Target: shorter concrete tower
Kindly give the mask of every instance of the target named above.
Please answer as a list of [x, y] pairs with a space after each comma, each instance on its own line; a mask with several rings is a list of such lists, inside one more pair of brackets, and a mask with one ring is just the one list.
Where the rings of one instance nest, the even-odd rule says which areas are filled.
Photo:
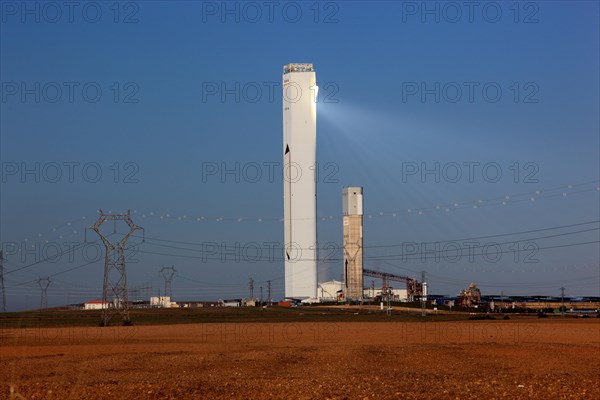
[[343, 228], [344, 250], [344, 288], [346, 299], [363, 299], [363, 187], [348, 187], [343, 189]]

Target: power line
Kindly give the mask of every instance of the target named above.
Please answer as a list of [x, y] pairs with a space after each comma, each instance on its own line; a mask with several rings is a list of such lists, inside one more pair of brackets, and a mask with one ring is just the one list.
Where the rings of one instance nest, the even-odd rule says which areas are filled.
[[[426, 211], [437, 211], [447, 208], [453, 209], [475, 205], [478, 207], [483, 207], [493, 205], [504, 205], [521, 201], [531, 201], [530, 196], [537, 196], [532, 199], [537, 199], [561, 196], [565, 197], [569, 195], [593, 191], [600, 191], [600, 187], [596, 186], [600, 180], [595, 179], [580, 183], [575, 184], [563, 185], [555, 187], [493, 197], [492, 198], [472, 200], [449, 204], [418, 208], [405, 208], [406, 212], [400, 211], [396, 211], [374, 212], [366, 215], [371, 216], [393, 216], [404, 215]], [[144, 218], [157, 216], [159, 218], [183, 220], [195, 220], [203, 222], [212, 220], [219, 222], [228, 220], [238, 222], [244, 222], [248, 221], [253, 222], [276, 221], [282, 222], [283, 218], [264, 218], [216, 217], [203, 216], [195, 217], [185, 215], [181, 216], [172, 216], [168, 213], [161, 215], [152, 211], [144, 213], [139, 210], [139, 214]], [[63, 224], [59, 224], [44, 232], [44, 235], [51, 233], [55, 233], [63, 229], [70, 228], [81, 221], [71, 220]], [[320, 220], [334, 220], [334, 215], [317, 217]], [[594, 187], [576, 191], [572, 189], [593, 184]], [[557, 191], [562, 192], [548, 196], [543, 196], [542, 194]], [[525, 196], [529, 197], [521, 200], [513, 199]], [[494, 201], [501, 201], [500, 203], [488, 204]], [[80, 220], [84, 221], [88, 218], [84, 216]], [[341, 218], [341, 215], [336, 215], [335, 219]], [[42, 238], [42, 233], [38, 233], [37, 236]], [[137, 214], [138, 210], [133, 210], [133, 214]], [[77, 234], [77, 229], [72, 232]], [[25, 237], [24, 241], [29, 240]]]
[[[558, 226], [514, 232], [480, 236], [428, 242], [423, 243], [444, 243], [461, 241], [492, 238], [497, 237], [509, 236], [553, 230], [600, 223], [600, 220], [594, 220], [580, 223]], [[190, 251], [203, 252], [203, 250], [152, 243], [152, 241], [200, 246], [204, 247], [213, 246], [216, 244], [221, 246], [227, 243], [203, 242], [193, 242], [179, 241], [167, 239], [149, 237], [145, 237], [147, 244], [157, 246]], [[375, 245], [371, 246], [363, 246], [364, 249], [371, 248], [401, 247], [406, 245], [406, 243], [402, 244]], [[328, 248], [322, 248], [321, 250], [328, 250]], [[582, 231], [578, 231], [573, 233], [584, 232]], [[600, 228], [596, 228], [593, 230], [598, 230]], [[532, 239], [524, 239], [527, 240], [534, 240]]]
[[[230, 287], [241, 287], [245, 284], [224, 284], [208, 283], [184, 276], [177, 272], [177, 276], [190, 282], [203, 283], [211, 286]], [[569, 244], [541, 247], [536, 250], [542, 250], [559, 248], [591, 244], [600, 243], [600, 241], [591, 241], [589, 242], [573, 243]], [[79, 269], [98, 262], [100, 260], [95, 260], [49, 275], [49, 277], [53, 277], [59, 275]], [[154, 252], [148, 252], [139, 250], [140, 253], [173, 257], [177, 257], [197, 259], [204, 258], [199, 256], [180, 255]], [[379, 259], [376, 260], [387, 264], [393, 267], [405, 270], [417, 274], [420, 272], [413, 270], [390, 263], [389, 261], [397, 261], [398, 259], [393, 258]], [[19, 283], [7, 287], [7, 289], [11, 289], [33, 283], [37, 281], [37, 279]], [[278, 277], [270, 279], [276, 281], [284, 279], [283, 275]], [[220, 258], [210, 258], [207, 260], [224, 261]], [[407, 258], [408, 259], [418, 259], [419, 257]], [[432, 278], [437, 275], [429, 274]], [[462, 284], [463, 282], [456, 281], [455, 283], [459, 283]]]
[[504, 285], [508, 285], [522, 288], [525, 287], [556, 287], [557, 284], [564, 283], [569, 283], [584, 282], [589, 280], [598, 279], [600, 276], [590, 276], [586, 277], [577, 278], [569, 279], [563, 279], [559, 280], [545, 281], [533, 283], [515, 282], [508, 284], [509, 283], [501, 284], [486, 284], [484, 283], [478, 286], [487, 287], [501, 287]]
[[[581, 233], [596, 231], [600, 230], [600, 228], [592, 228], [594, 229], [589, 229], [572, 232], [568, 232], [564, 233], [533, 238], [528, 238], [506, 242], [493, 243], [493, 245], [502, 246], [502, 245], [519, 243], [528, 241], [541, 240], [550, 238], [566, 236]], [[398, 255], [371, 256], [367, 259], [375, 259], [387, 257], [393, 257], [397, 256], [406, 257], [402, 254]], [[443, 252], [447, 252], [447, 250], [441, 250], [437, 251], [426, 252], [426, 256], [429, 255], [438, 254]], [[479, 245], [472, 246], [467, 247], [471, 249], [486, 247]], [[451, 243], [449, 242], [422, 242], [423, 244], [440, 243]], [[461, 247], [453, 250], [459, 251], [464, 249]], [[514, 250], [508, 250], [514, 252], [523, 250], [516, 249]], [[583, 244], [595, 243], [597, 242], [589, 242]], [[552, 247], [545, 247], [548, 248], [554, 248]], [[418, 253], [421, 255], [424, 253]]]
[[[463, 241], [481, 239], [486, 239], [498, 237], [518, 235], [538, 232], [550, 230], [562, 229], [572, 227], [594, 224], [600, 223], [600, 219], [595, 221], [591, 221], [575, 224], [552, 227], [522, 231], [482, 236], [473, 237], [439, 241], [433, 241], [436, 243], [443, 243]], [[364, 246], [364, 248], [375, 248], [396, 247], [400, 247], [406, 244], [393, 244], [391, 245], [384, 245]], [[584, 232], [586, 231], [579, 231], [573, 233]], [[593, 230], [597, 230], [600, 228], [595, 228]], [[434, 243], [432, 242], [424, 242], [427, 243]]]
[[[563, 185], [548, 189], [544, 189], [513, 194], [484, 199], [473, 200], [457, 203], [457, 202], [441, 205], [417, 208], [409, 208], [401, 210], [375, 212], [365, 215], [382, 217], [386, 216], [395, 217], [399, 215], [418, 214], [429, 211], [438, 211], [442, 209], [475, 208], [496, 205], [505, 205], [516, 202], [555, 197], [567, 197], [568, 194], [574, 194], [600, 190], [597, 186], [578, 191], [566, 192], [548, 195], [541, 195], [544, 193], [573, 188], [597, 183], [599, 179], [577, 184]], [[135, 211], [141, 214], [142, 218], [153, 217], [165, 220], [208, 222], [208, 221], [221, 222], [225, 221], [241, 223], [242, 222], [283, 222], [283, 218], [267, 217], [261, 218], [257, 217], [205, 216], [181, 215], [177, 216], [170, 213], [162, 213]], [[341, 214], [337, 215], [320, 216], [315, 219], [320, 220], [337, 220], [342, 218]], [[313, 218], [300, 218], [296, 220], [312, 220]], [[514, 198], [524, 197], [525, 195], [529, 198], [515, 200]], [[499, 203], [489, 203], [495, 201]]]
[[[89, 265], [94, 264], [100, 261], [101, 260], [93, 260], [88, 262], [75, 267], [74, 267], [64, 270], [58, 272], [50, 275], [47, 277], [53, 277], [82, 268]], [[17, 287], [26, 285], [36, 281], [36, 279], [32, 280], [16, 284], [9, 287], [9, 289], [11, 289]]]
[[[6, 271], [6, 274], [10, 274], [18, 271], [26, 269], [45, 262], [55, 259], [63, 255], [68, 252], [72, 251], [77, 250], [83, 246], [84, 245], [86, 245], [86, 242], [80, 242], [80, 243], [71, 248], [62, 251], [52, 256], [47, 257], [43, 259], [39, 260], [27, 265], [19, 267], [10, 271]], [[94, 242], [93, 243], [100, 241], [98, 240]]]
[[247, 285], [245, 284], [221, 284], [211, 283], [204, 281], [202, 281], [187, 277], [183, 276], [178, 273], [177, 272], [177, 276], [182, 279], [192, 282], [196, 283], [200, 283], [206, 285], [206, 287], [243, 287]]
[[[192, 259], [201, 259], [205, 261], [239, 262], [243, 259], [240, 254], [222, 254], [226, 257], [210, 257], [205, 255], [199, 256], [148, 251], [139, 250], [138, 253], [171, 257], [187, 258]], [[383, 255], [365, 256], [364, 260], [415, 260], [422, 259], [424, 254], [429, 258], [435, 258], [434, 255], [449, 251], [447, 250], [432, 251], [424, 253], [411, 253], [410, 256], [399, 254]], [[499, 246], [543, 239], [580, 233], [598, 230], [599, 228], [593, 229], [535, 238], [530, 238], [493, 244]], [[583, 242], [541, 247], [536, 247], [535, 250], [541, 250], [599, 243], [600, 241], [591, 241], [587, 242]], [[262, 257], [249, 260], [243, 260], [249, 262], [277, 262], [284, 261], [283, 257]], [[525, 250], [521, 249], [502, 249], [508, 253], [513, 253]], [[341, 261], [342, 258], [331, 257], [326, 260], [327, 262]], [[315, 259], [299, 258], [295, 258], [296, 261], [306, 261]], [[201, 250], [193, 249], [184, 249], [188, 251], [204, 253]], [[485, 246], [471, 246], [470, 249], [480, 248]], [[473, 254], [473, 256], [483, 256], [483, 254]], [[228, 259], [230, 255], [234, 259]], [[464, 250], [462, 248], [453, 250]]]

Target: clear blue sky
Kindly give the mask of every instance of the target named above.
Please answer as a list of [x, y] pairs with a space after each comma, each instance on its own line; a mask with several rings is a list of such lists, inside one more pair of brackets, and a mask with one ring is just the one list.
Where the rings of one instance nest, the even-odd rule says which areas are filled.
[[[599, 132], [599, 3], [542, 1], [514, 6], [512, 2], [483, 2], [472, 10], [431, 1], [424, 10], [421, 2], [283, 2], [271, 10], [263, 3], [217, 2], [143, 1], [119, 4], [118, 9], [103, 1], [70, 10], [59, 2], [59, 10], [39, 3], [2, 2], [0, 65], [2, 92], [0, 117], [2, 170], [0, 239], [6, 252], [5, 282], [10, 310], [39, 306], [38, 278], [48, 276], [54, 281], [48, 292], [50, 306], [100, 297], [104, 260], [90, 264], [77, 250], [72, 260], [65, 254], [55, 262], [32, 263], [84, 239], [83, 230], [97, 219], [97, 210], [120, 212], [131, 208], [134, 221], [145, 228], [146, 239], [127, 266], [129, 287], [151, 287], [154, 294], [164, 286], [159, 267], [174, 264], [178, 272], [173, 281], [174, 299], [246, 297], [248, 277], [255, 279], [255, 294], [272, 279], [274, 298], [283, 296], [283, 261], [250, 262], [252, 243], [260, 243], [264, 259], [268, 256], [268, 242], [282, 242], [282, 162], [281, 67], [288, 62], [313, 62], [321, 90], [318, 108], [319, 209], [319, 241], [323, 247], [319, 279], [341, 279], [342, 261], [327, 260], [330, 246], [341, 245], [341, 187], [365, 186], [365, 266], [411, 276], [428, 271], [431, 293], [455, 294], [473, 280], [487, 293], [558, 295], [563, 285], [571, 296], [599, 295]], [[464, 244], [465, 237], [486, 246], [488, 254], [454, 260], [448, 252], [438, 260], [421, 260], [412, 243]], [[197, 243], [223, 243], [248, 249], [239, 263], [226, 254], [226, 262], [203, 258]], [[224, 168], [235, 169], [239, 165], [239, 183], [233, 173], [221, 177]], [[504, 251], [497, 261], [492, 254], [498, 242]], [[438, 164], [440, 173], [421, 175], [422, 168], [435, 169]], [[276, 179], [269, 179], [269, 165], [275, 165]], [[33, 252], [18, 252], [24, 242]], [[116, 238], [126, 231], [118, 225]], [[88, 240], [98, 239], [90, 230]], [[262, 175], [255, 179], [257, 164]]]

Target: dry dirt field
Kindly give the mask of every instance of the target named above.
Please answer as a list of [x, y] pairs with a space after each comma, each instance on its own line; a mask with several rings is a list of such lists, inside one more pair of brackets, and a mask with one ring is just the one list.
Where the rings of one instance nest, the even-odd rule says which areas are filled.
[[217, 398], [268, 399], [455, 399], [481, 398], [600, 399], [600, 319], [553, 319], [519, 321], [402, 322], [228, 323], [118, 327], [84, 327], [9, 329], [3, 331], [0, 344], [0, 398], [31, 399], [213, 399]]

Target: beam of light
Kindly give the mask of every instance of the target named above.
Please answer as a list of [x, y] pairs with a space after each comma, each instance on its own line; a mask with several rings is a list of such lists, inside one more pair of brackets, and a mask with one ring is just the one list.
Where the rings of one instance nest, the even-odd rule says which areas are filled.
[[323, 102], [319, 107], [318, 121], [322, 123], [318, 136], [324, 143], [319, 146], [319, 154], [326, 153], [327, 160], [336, 160], [343, 166], [353, 169], [347, 172], [340, 168], [342, 177], [353, 178], [340, 184], [345, 185], [353, 184], [367, 186], [367, 195], [372, 198], [401, 199], [400, 204], [422, 204], [424, 198], [440, 197], [430, 185], [419, 185], [409, 191], [398, 191], [403, 185], [401, 178], [402, 161], [430, 160], [438, 132], [426, 121], [416, 121], [410, 117], [399, 114], [387, 114], [381, 111], [353, 105], [346, 102], [334, 103]]

